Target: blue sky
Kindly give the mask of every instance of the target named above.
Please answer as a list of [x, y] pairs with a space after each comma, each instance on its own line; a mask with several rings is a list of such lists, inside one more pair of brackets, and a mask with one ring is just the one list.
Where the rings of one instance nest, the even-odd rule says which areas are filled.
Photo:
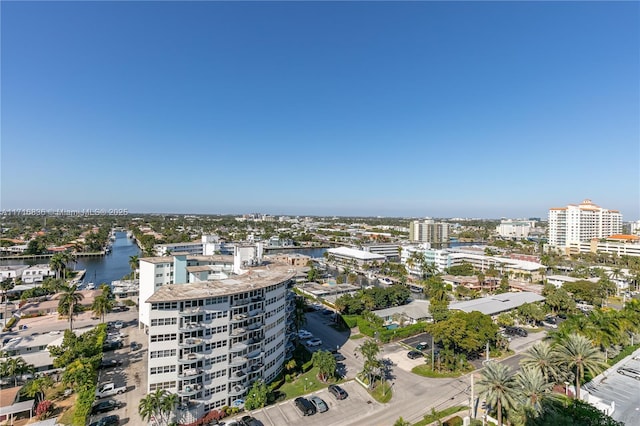
[[1, 147], [1, 208], [125, 208], [136, 212], [246, 213], [460, 217], [545, 217], [549, 208], [590, 199], [606, 208], [619, 209], [626, 221], [640, 218], [639, 3], [553, 2], [443, 2], [255, 3], [199, 2], [2, 2]]

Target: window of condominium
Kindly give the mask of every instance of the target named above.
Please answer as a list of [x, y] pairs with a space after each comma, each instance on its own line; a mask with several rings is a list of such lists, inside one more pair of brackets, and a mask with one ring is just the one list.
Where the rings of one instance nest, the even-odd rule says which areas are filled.
[[171, 389], [176, 387], [176, 382], [174, 381], [168, 381], [170, 382], [152, 383], [149, 386], [151, 391], [166, 389]]
[[152, 319], [151, 322], [151, 327], [156, 326], [173, 325], [177, 324], [177, 318], [162, 318], [158, 319]]
[[155, 367], [151, 368], [150, 371], [150, 375], [161, 374], [167, 373], [171, 373], [176, 371], [176, 366], [174, 365], [166, 365], [168, 366]]
[[152, 310], [174, 310], [178, 308], [177, 302], [159, 302], [157, 303], [153, 303], [152, 306]]
[[153, 358], [158, 358], [175, 356], [176, 354], [176, 349], [175, 349], [170, 350], [150, 351], [150, 358], [155, 359]]
[[200, 299], [196, 300], [191, 300], [185, 301], [183, 302], [183, 306], [184, 308], [199, 307], [204, 306], [204, 301], [203, 299]]
[[173, 334], [168, 334], [152, 335], [150, 339], [151, 343], [157, 342], [177, 340], [177, 336], [174, 332]]

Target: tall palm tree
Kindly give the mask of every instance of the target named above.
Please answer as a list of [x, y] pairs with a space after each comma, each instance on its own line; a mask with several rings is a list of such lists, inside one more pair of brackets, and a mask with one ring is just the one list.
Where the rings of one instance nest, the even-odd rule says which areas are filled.
[[103, 294], [96, 296], [92, 305], [92, 310], [95, 315], [100, 318], [104, 324], [106, 314], [112, 310], [113, 306], [113, 302], [110, 298]]
[[29, 373], [33, 373], [35, 370], [33, 365], [28, 363], [21, 357], [11, 357], [0, 363], [0, 376], [5, 377], [14, 377], [14, 386], [17, 386], [18, 378], [23, 375]]
[[540, 371], [546, 381], [554, 380], [558, 377], [557, 368], [555, 362], [555, 354], [551, 345], [545, 342], [541, 341], [532, 346], [524, 352], [524, 356], [519, 364], [525, 368], [535, 368]]
[[139, 257], [138, 255], [134, 255], [129, 257], [129, 266], [131, 267], [133, 274], [134, 281], [136, 278], [136, 272], [139, 267]]
[[542, 401], [550, 395], [553, 388], [553, 383], [548, 382], [547, 378], [543, 375], [539, 368], [531, 367], [523, 367], [515, 376], [516, 388], [522, 402], [522, 406], [536, 417], [542, 413], [543, 408]]
[[160, 407], [161, 415], [164, 419], [165, 414], [167, 423], [170, 421], [172, 413], [173, 413], [179, 402], [179, 398], [177, 394], [167, 392], [163, 397], [160, 402]]
[[138, 411], [139, 413], [145, 423], [151, 424], [151, 418], [155, 418], [157, 414], [157, 408], [151, 393], [147, 395], [139, 401]]
[[25, 386], [25, 393], [28, 397], [33, 398], [38, 397], [40, 400], [44, 400], [45, 390], [51, 388], [54, 384], [53, 379], [48, 376], [43, 376], [34, 379], [28, 382]]
[[76, 313], [79, 302], [83, 300], [84, 296], [78, 291], [77, 285], [74, 284], [70, 286], [63, 286], [61, 291], [61, 295], [58, 306], [58, 311], [68, 315], [69, 321], [69, 330], [72, 331], [73, 329], [73, 317]]
[[372, 378], [374, 370], [380, 366], [380, 361], [376, 358], [380, 350], [379, 346], [372, 340], [368, 340], [357, 349], [362, 353], [364, 360], [363, 371], [369, 378], [369, 383], [372, 384]]
[[588, 338], [578, 334], [571, 334], [563, 341], [555, 346], [555, 356], [556, 362], [559, 366], [575, 373], [576, 398], [580, 400], [580, 383], [583, 379], [585, 370], [595, 376], [603, 370], [608, 367], [601, 352], [595, 347]]
[[514, 377], [510, 369], [506, 365], [495, 362], [488, 362], [482, 372], [482, 378], [478, 381], [479, 396], [485, 399], [487, 405], [496, 408], [498, 420], [498, 425], [502, 426], [502, 415], [503, 407], [507, 412], [517, 404], [516, 397], [515, 382]]

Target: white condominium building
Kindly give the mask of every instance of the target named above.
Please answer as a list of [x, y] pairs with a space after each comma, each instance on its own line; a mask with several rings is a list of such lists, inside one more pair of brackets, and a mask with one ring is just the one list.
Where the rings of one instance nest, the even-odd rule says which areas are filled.
[[515, 220], [510, 219], [506, 220], [502, 220], [499, 226], [497, 226], [496, 231], [502, 238], [521, 239], [528, 238], [530, 233], [531, 229], [535, 227], [535, 221], [525, 220]]
[[210, 410], [231, 405], [238, 399], [243, 399], [253, 382], [260, 379], [269, 382], [280, 373], [284, 360], [293, 352], [293, 300], [295, 296], [289, 289], [293, 283], [294, 271], [287, 265], [275, 263], [242, 269], [240, 274], [233, 274], [234, 256], [190, 256], [180, 254], [169, 257], [141, 259], [141, 300], [146, 302], [140, 311], [140, 321], [148, 331], [149, 340], [147, 392], [163, 389], [180, 396], [180, 408], [177, 412], [178, 422], [187, 423], [200, 419]]
[[449, 233], [450, 225], [447, 223], [438, 223], [431, 219], [426, 219], [423, 221], [411, 221], [409, 228], [409, 238], [411, 242], [430, 243], [445, 243], [449, 241]]
[[568, 247], [573, 243], [577, 243], [590, 240], [593, 238], [604, 238], [622, 232], [622, 216], [618, 210], [611, 210], [602, 208], [594, 204], [588, 199], [586, 199], [578, 205], [571, 204], [565, 207], [553, 208], [549, 209], [549, 227], [548, 236], [550, 245], [564, 248]]

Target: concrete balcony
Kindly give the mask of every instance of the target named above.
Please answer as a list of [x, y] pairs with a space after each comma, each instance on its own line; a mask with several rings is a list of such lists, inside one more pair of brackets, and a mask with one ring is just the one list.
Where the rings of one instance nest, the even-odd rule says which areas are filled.
[[248, 348], [248, 345], [244, 343], [240, 342], [239, 342], [231, 346], [230, 351], [232, 353], [242, 352]]
[[264, 351], [263, 353], [261, 349], [258, 349], [248, 354], [247, 357], [249, 359], [255, 359], [260, 358], [264, 356]]
[[203, 343], [203, 339], [199, 338], [186, 338], [188, 339], [184, 339], [180, 344], [179, 342], [179, 347], [184, 348], [189, 348], [197, 346]]
[[249, 317], [255, 317], [263, 314], [264, 313], [263, 309], [259, 308], [261, 309], [255, 309], [251, 311], [248, 313]]
[[200, 391], [202, 390], [202, 385], [198, 384], [193, 384], [195, 385], [187, 385], [182, 388], [182, 390], [178, 390], [178, 395], [181, 396], [191, 396], [196, 394]]
[[190, 379], [195, 378], [203, 374], [204, 373], [202, 369], [196, 368], [189, 368], [191, 369], [186, 369], [177, 375], [179, 379]]
[[247, 320], [248, 318], [249, 317], [245, 314], [237, 314], [232, 316], [229, 322], [232, 324], [237, 324]]
[[205, 325], [201, 323], [200, 323], [193, 322], [182, 325], [179, 329], [180, 332], [189, 332], [203, 330], [205, 327]]
[[232, 396], [239, 396], [244, 394], [247, 390], [246, 386], [241, 385], [237, 384], [238, 385], [232, 385], [230, 390], [229, 391], [229, 395]]
[[238, 328], [236, 328], [231, 331], [230, 335], [234, 337], [238, 337], [246, 334], [250, 331], [244, 328], [240, 327]]
[[179, 312], [179, 316], [183, 317], [192, 315], [204, 313], [204, 309], [203, 309], [199, 307], [197, 308], [190, 308]]
[[232, 358], [229, 365], [232, 367], [239, 367], [245, 365], [248, 361], [247, 357], [241, 356], [236, 357]]
[[246, 328], [251, 331], [257, 330], [263, 327], [263, 323], [261, 322], [254, 322], [256, 323], [249, 324]]
[[177, 361], [182, 364], [192, 363], [197, 361], [200, 360], [204, 359], [205, 355], [206, 354], [198, 353], [188, 353], [190, 354], [185, 354]]

